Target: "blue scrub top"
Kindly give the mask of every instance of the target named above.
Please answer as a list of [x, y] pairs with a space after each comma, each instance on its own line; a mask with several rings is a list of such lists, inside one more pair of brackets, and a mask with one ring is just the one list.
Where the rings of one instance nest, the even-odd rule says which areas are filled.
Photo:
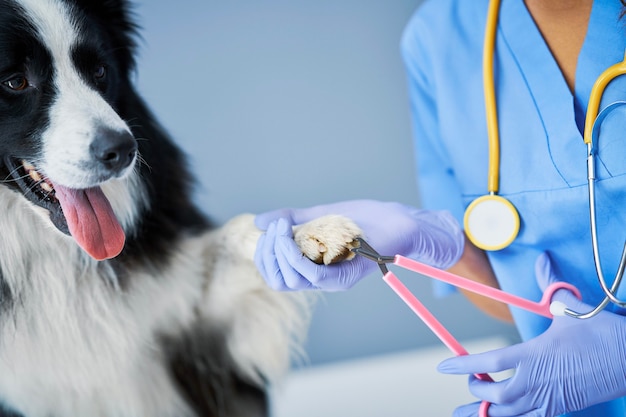
[[[512, 245], [505, 249], [488, 253], [502, 289], [537, 301], [542, 297], [534, 276], [534, 262], [541, 252], [549, 252], [561, 280], [571, 282], [580, 289], [586, 302], [594, 305], [603, 298], [595, 273], [590, 237], [586, 163], [587, 149], [582, 139], [584, 116], [592, 84], [603, 70], [623, 59], [626, 48], [626, 17], [620, 19], [622, 6], [619, 0], [598, 0], [594, 2], [587, 34], [578, 60], [575, 94], [571, 93], [559, 68], [522, 0], [502, 0], [494, 60], [501, 149], [500, 194], [513, 202], [521, 217], [520, 233]], [[488, 149], [482, 82], [482, 52], [488, 0], [429, 0], [418, 9], [405, 30], [401, 45], [408, 76], [420, 191], [424, 208], [451, 210], [461, 222], [465, 207], [476, 198], [487, 193]], [[600, 250], [605, 274], [610, 281], [614, 277], [626, 236], [626, 106], [620, 106], [602, 122], [598, 143], [597, 181], [596, 190]], [[511, 309], [522, 338], [526, 340], [543, 332], [549, 324], [548, 320], [524, 311]], [[575, 416], [625, 416], [626, 408], [621, 399], [570, 415]], [[626, 76], [609, 83], [600, 108], [614, 101], [626, 100]], [[626, 297], [626, 284], [619, 294]]]

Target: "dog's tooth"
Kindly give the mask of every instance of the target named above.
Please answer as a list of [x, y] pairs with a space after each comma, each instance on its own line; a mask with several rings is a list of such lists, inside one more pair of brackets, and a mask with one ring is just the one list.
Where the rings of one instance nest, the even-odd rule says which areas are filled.
[[35, 166], [34, 166], [25, 160], [22, 160], [22, 164], [24, 169], [27, 171], [29, 171], [36, 170]]
[[35, 170], [33, 169], [28, 171], [30, 177], [36, 182], [38, 182], [42, 180], [42, 179], [41, 175]]
[[47, 192], [51, 192], [54, 191], [53, 187], [49, 184], [46, 182], [42, 182], [40, 185], [40, 186], [43, 190]]

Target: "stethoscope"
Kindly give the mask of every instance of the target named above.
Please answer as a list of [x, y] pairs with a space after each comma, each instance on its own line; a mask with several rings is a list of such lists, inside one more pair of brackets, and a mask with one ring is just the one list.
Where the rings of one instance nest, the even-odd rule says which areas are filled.
[[[483, 78], [489, 149], [488, 193], [474, 200], [466, 209], [464, 219], [464, 227], [468, 237], [474, 245], [482, 249], [492, 251], [504, 249], [514, 241], [520, 229], [520, 217], [513, 204], [508, 200], [498, 194], [499, 184], [500, 147], [493, 68], [493, 64], [500, 0], [491, 0], [489, 5], [483, 50]], [[595, 316], [610, 303], [626, 308], [626, 300], [621, 300], [614, 296], [621, 283], [626, 267], [626, 242], [623, 251], [613, 284], [609, 287], [602, 271], [599, 253], [596, 217], [595, 184], [595, 163], [596, 149], [594, 145], [598, 138], [600, 125], [604, 119], [615, 107], [626, 105], [626, 102], [616, 102], [608, 106], [599, 113], [600, 102], [605, 89], [609, 82], [620, 75], [626, 74], [626, 53], [624, 60], [606, 69], [595, 82], [590, 95], [583, 134], [583, 140], [587, 147], [587, 170], [591, 237], [594, 263], [599, 283], [605, 295], [605, 299], [589, 312], [581, 313], [566, 308], [564, 313], [572, 317], [584, 319]]]

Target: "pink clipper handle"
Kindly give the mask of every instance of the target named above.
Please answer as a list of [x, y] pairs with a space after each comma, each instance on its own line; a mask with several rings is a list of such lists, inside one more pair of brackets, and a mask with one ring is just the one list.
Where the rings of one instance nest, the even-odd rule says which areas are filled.
[[[468, 355], [467, 351], [441, 323], [410, 291], [391, 271], [384, 275], [383, 279], [409, 307], [435, 334], [452, 352], [458, 356]], [[477, 374], [476, 377], [481, 380], [494, 382], [488, 374]]]
[[[383, 279], [390, 287], [435, 334], [450, 350], [458, 356], [468, 355], [467, 351], [441, 323], [410, 291], [392, 272], [388, 272], [384, 275]], [[488, 410], [490, 403], [483, 401], [480, 406], [479, 411], [479, 417], [488, 417]], [[475, 374], [476, 378], [483, 381], [493, 382], [493, 379], [487, 374]]]
[[429, 277], [484, 296], [511, 305], [518, 307], [549, 318], [553, 318], [553, 314], [549, 311], [552, 298], [555, 292], [561, 289], [565, 289], [571, 292], [577, 297], [581, 299], [580, 291], [571, 284], [563, 282], [553, 283], [546, 289], [540, 302], [535, 302], [471, 280], [427, 265], [396, 254], [394, 264]]
[[488, 414], [488, 409], [490, 405], [490, 403], [485, 401], [482, 401], [479, 408], [479, 417], [489, 417]]

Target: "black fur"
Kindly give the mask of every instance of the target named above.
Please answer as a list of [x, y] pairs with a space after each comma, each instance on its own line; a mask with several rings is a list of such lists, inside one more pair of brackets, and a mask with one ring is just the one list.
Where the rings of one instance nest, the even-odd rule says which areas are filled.
[[[4, 157], [9, 155], [16, 158], [37, 157], [38, 143], [36, 136], [37, 131], [45, 126], [48, 122], [47, 108], [54, 95], [53, 89], [47, 81], [51, 79], [51, 58], [46, 49], [34, 35], [34, 30], [27, 20], [11, 1], [0, 0], [0, 27], [2, 31], [2, 38], [0, 42], [0, 82], [2, 83], [17, 79], [22, 74], [30, 79], [41, 83], [41, 88], [37, 90], [36, 94], [22, 94], [16, 93], [0, 86], [0, 124], [2, 128], [0, 144], [0, 179], [8, 177], [8, 172], [3, 163]], [[30, 65], [24, 69], [24, 61], [29, 61]]]
[[2, 405], [0, 405], [0, 417], [24, 417], [24, 416], [20, 414], [2, 407]]
[[226, 417], [249, 416], [259, 417], [267, 415], [267, 400], [264, 391], [258, 387], [243, 380], [233, 371], [234, 365], [228, 353], [225, 349], [225, 343], [221, 332], [212, 331], [202, 326], [194, 326], [175, 338], [164, 337], [163, 341], [170, 360], [172, 377], [178, 382], [181, 392], [193, 406], [199, 417]]
[[194, 234], [209, 228], [210, 222], [193, 204], [190, 198], [193, 182], [187, 170], [186, 158], [172, 142], [163, 129], [156, 121], [142, 100], [135, 91], [133, 86], [128, 83], [122, 86], [125, 92], [124, 99], [118, 103], [119, 113], [127, 120], [132, 120], [133, 133], [138, 140], [139, 151], [146, 163], [141, 165], [140, 170], [142, 178], [150, 179], [147, 183], [151, 202], [157, 202], [150, 211], [143, 214], [138, 233], [127, 241], [125, 249], [115, 262], [131, 263], [141, 258], [153, 265], [157, 265], [167, 259], [168, 250], [179, 235]]

